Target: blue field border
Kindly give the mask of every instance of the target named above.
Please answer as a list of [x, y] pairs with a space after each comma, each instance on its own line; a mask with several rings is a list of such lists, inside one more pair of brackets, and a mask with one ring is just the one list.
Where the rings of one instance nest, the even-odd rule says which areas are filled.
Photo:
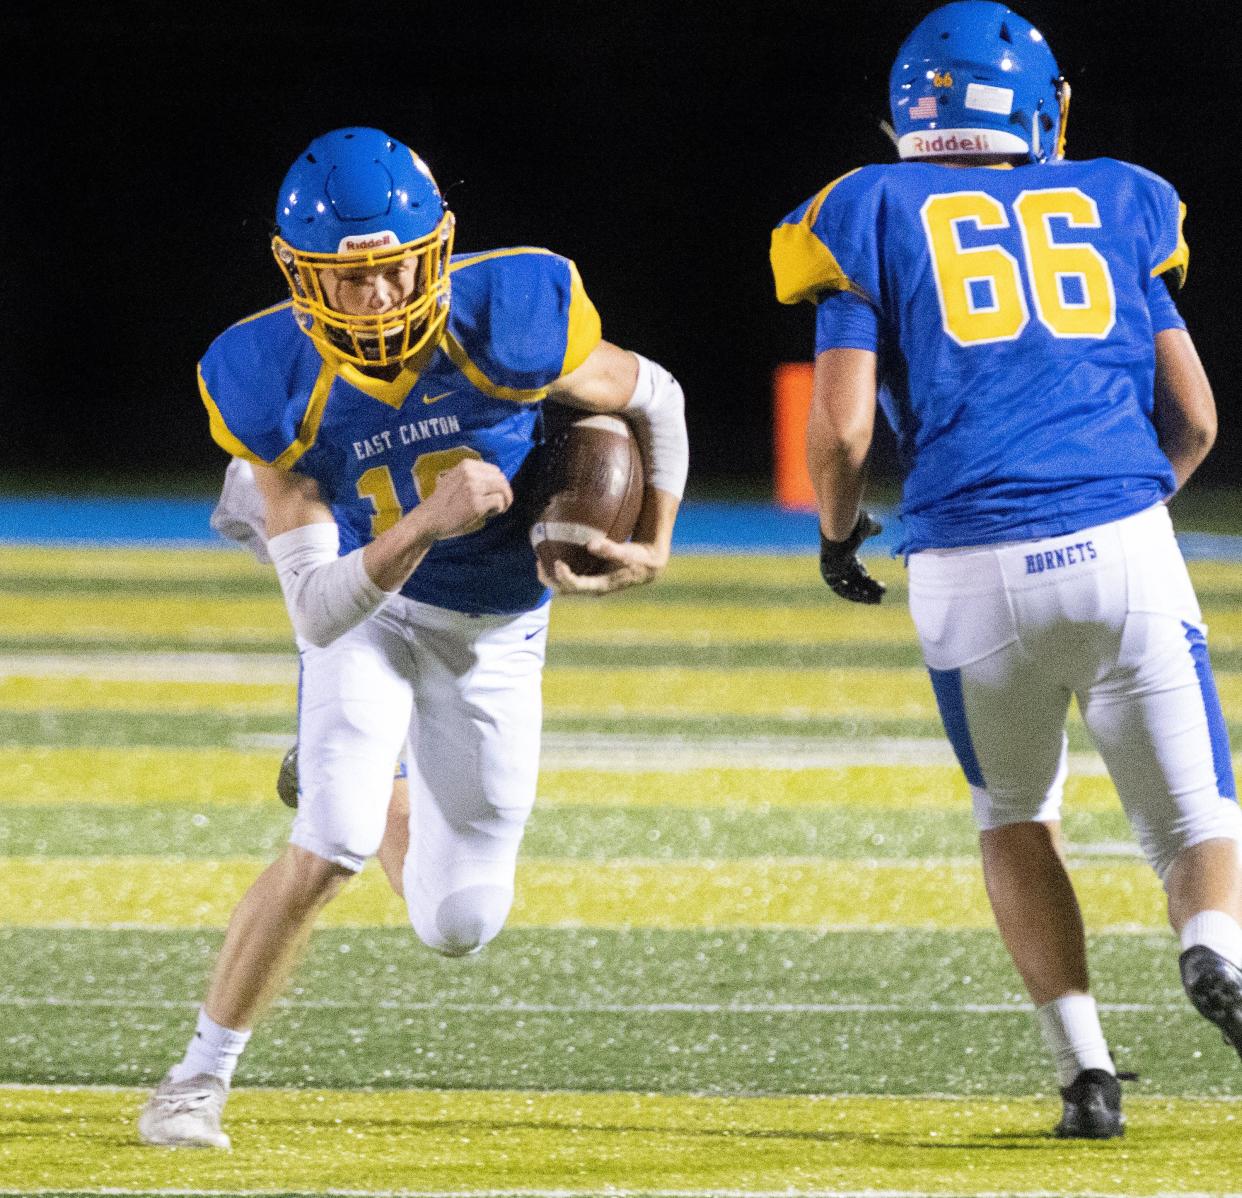
[[[145, 498], [38, 498], [0, 498], [0, 543], [28, 545], [75, 545], [226, 547], [230, 545], [208, 527], [212, 501]], [[767, 503], [686, 502], [682, 507], [674, 537], [674, 549], [684, 552], [814, 554], [818, 546], [817, 522], [814, 513], [782, 510]], [[1242, 562], [1242, 536], [1180, 532], [1178, 539], [1188, 559]], [[893, 552], [901, 537], [900, 522], [893, 512], [878, 511], [885, 532], [867, 543], [865, 552], [879, 557]]]

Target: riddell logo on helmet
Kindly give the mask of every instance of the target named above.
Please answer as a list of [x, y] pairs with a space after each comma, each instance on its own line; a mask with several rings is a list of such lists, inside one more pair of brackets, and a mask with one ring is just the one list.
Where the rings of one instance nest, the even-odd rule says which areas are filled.
[[338, 247], [338, 253], [355, 253], [368, 251], [397, 244], [397, 239], [394, 233], [386, 231], [360, 236], [347, 236], [342, 239]]
[[990, 151], [993, 147], [986, 133], [969, 136], [960, 136], [956, 134], [930, 136], [914, 135], [911, 139], [914, 154], [921, 156], [937, 154], [960, 153], [981, 153]]

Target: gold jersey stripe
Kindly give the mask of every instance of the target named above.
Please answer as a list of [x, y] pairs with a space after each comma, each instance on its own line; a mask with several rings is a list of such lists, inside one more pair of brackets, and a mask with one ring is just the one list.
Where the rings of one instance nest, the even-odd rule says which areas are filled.
[[566, 347], [560, 371], [561, 376], [569, 373], [581, 365], [600, 343], [602, 334], [601, 321], [598, 311], [586, 292], [576, 264], [570, 261], [569, 266], [571, 277], [571, 294], [566, 337]]
[[260, 465], [270, 465], [283, 470], [289, 470], [315, 443], [326, 407], [327, 400], [336, 374], [335, 366], [325, 361], [321, 366], [299, 425], [296, 439], [278, 455], [269, 461], [252, 450], [233, 433], [208, 388], [200, 363], [197, 370], [198, 384], [201, 398], [208, 413], [210, 431], [214, 441], [229, 454]]
[[494, 382], [474, 363], [461, 343], [451, 332], [446, 332], [443, 346], [449, 358], [475, 388], [485, 394], [496, 398], [519, 403], [534, 403], [544, 398], [548, 391], [547, 387], [528, 389], [509, 388]]
[[1184, 236], [1183, 227], [1186, 214], [1186, 206], [1184, 202], [1179, 202], [1179, 210], [1177, 244], [1172, 254], [1152, 270], [1152, 278], [1171, 272], [1176, 289], [1183, 288], [1188, 271], [1189, 248]]
[[804, 300], [816, 302], [822, 292], [829, 290], [859, 290], [844, 272], [832, 252], [814, 232], [813, 227], [827, 197], [836, 186], [861, 168], [856, 168], [830, 183], [818, 193], [799, 222], [778, 225], [771, 235], [770, 260], [778, 302], [792, 304]]

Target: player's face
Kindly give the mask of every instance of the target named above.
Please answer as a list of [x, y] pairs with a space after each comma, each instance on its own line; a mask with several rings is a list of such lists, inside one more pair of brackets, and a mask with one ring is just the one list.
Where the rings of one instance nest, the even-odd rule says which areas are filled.
[[401, 307], [414, 297], [419, 281], [419, 262], [413, 257], [381, 267], [324, 268], [320, 272], [321, 285], [328, 306], [340, 313], [353, 316], [378, 316]]

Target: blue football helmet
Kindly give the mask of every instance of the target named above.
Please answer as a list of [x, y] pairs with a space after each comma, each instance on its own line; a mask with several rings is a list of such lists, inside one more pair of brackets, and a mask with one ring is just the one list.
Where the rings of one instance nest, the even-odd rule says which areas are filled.
[[[455, 223], [428, 168], [409, 147], [374, 128], [343, 128], [318, 137], [295, 161], [282, 184], [276, 207], [277, 232], [271, 247], [290, 288], [294, 310], [301, 327], [326, 355], [363, 367], [402, 364], [442, 338], [450, 301], [449, 268]], [[361, 315], [338, 310], [329, 303], [325, 289], [325, 272], [337, 272], [327, 281], [338, 286], [337, 279], [366, 283], [381, 276], [401, 280], [402, 302], [380, 314]]]
[[889, 84], [892, 121], [900, 158], [1008, 156], [1040, 163], [1063, 156], [1070, 90], [1042, 33], [1003, 4], [988, 0], [956, 0], [933, 11], [919, 23], [901, 47], [891, 71]]

